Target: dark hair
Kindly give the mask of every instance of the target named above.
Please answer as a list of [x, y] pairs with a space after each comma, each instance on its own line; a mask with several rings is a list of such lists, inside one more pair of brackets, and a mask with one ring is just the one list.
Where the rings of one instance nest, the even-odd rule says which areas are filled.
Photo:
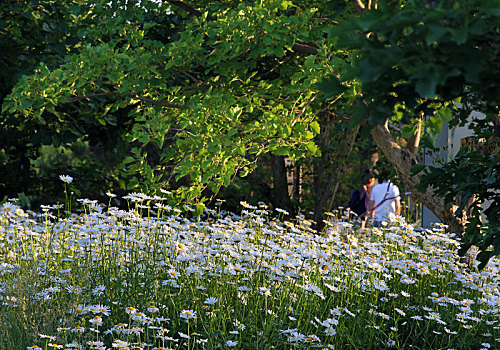
[[379, 183], [390, 180], [392, 173], [391, 169], [387, 169], [380, 171], [380, 173], [378, 175], [378, 179]]
[[361, 180], [363, 185], [365, 185], [369, 183], [371, 178], [373, 178], [377, 177], [376, 171], [371, 168], [367, 168], [362, 170]]
[[376, 176], [379, 182], [380, 183], [381, 183], [390, 179], [391, 179], [391, 177], [395, 176], [395, 172], [393, 167], [386, 159], [382, 159], [377, 162], [375, 169], [377, 172], [377, 176]]

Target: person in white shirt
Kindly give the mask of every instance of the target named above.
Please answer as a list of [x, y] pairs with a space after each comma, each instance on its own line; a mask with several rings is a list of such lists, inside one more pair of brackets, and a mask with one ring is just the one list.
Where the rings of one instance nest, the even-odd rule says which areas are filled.
[[382, 221], [392, 221], [395, 216], [399, 216], [401, 212], [400, 192], [398, 187], [394, 184], [387, 180], [385, 180], [373, 187], [371, 192], [370, 199], [371, 200], [370, 207], [371, 208], [370, 215], [375, 221], [374, 225], [379, 226]]

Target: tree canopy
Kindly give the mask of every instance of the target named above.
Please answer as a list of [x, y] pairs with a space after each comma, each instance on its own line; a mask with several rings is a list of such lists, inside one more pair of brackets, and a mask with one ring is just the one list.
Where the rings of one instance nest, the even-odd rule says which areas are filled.
[[[473, 244], [478, 244], [481, 250], [480, 259], [484, 265], [492, 255], [500, 253], [499, 219], [500, 213], [498, 153], [500, 136], [500, 79], [499, 26], [500, 6], [498, 1], [406, 1], [403, 7], [397, 2], [380, 3], [377, 9], [365, 11], [361, 16], [350, 16], [332, 28], [332, 36], [336, 38], [335, 47], [359, 53], [351, 66], [346, 66], [342, 74], [332, 74], [321, 84], [327, 94], [334, 95], [351, 88], [351, 79], [360, 81], [359, 89], [363, 102], [355, 105], [352, 123], [367, 122], [373, 126], [372, 135], [392, 163], [407, 186], [446, 223], [452, 224], [452, 230], [457, 230], [455, 214], [459, 216], [472, 205], [474, 213], [468, 220], [466, 234], [463, 240], [462, 254]], [[477, 139], [485, 138], [494, 145], [488, 154], [479, 154], [474, 150], [462, 150], [452, 162], [440, 168], [419, 164], [418, 146], [424, 129], [424, 145], [432, 150], [435, 135], [441, 130], [444, 121], [452, 126], [469, 124]], [[487, 217], [488, 225], [480, 224], [480, 205], [490, 200], [489, 209], [482, 212]], [[388, 121], [399, 124], [400, 134], [392, 137], [387, 126]], [[485, 118], [470, 118], [472, 111], [482, 112]], [[459, 195], [460, 204], [457, 211], [452, 205]]]
[[[258, 159], [264, 154], [288, 155], [292, 159], [321, 154], [313, 139], [321, 130], [315, 115], [321, 110], [327, 110], [316, 83], [333, 69], [328, 58], [336, 53], [327, 34], [330, 22], [325, 3], [305, 3], [286, 1], [206, 3], [206, 8], [198, 10], [184, 3], [173, 1], [160, 4], [150, 2], [98, 1], [94, 4], [81, 3], [68, 7], [65, 20], [73, 23], [72, 42], [66, 44], [66, 54], [57, 62], [41, 61], [32, 73], [21, 77], [3, 103], [3, 124], [22, 133], [31, 132], [32, 150], [42, 145], [68, 143], [72, 140], [85, 140], [92, 144], [110, 142], [118, 145], [116, 150], [108, 144], [103, 147], [115, 155], [114, 168], [126, 170], [116, 175], [128, 190], [154, 191], [162, 188], [175, 189], [179, 200], [202, 200], [202, 192], [216, 193], [223, 185], [227, 186], [236, 174], [245, 175], [253, 170]], [[133, 145], [129, 150], [121, 144]], [[50, 6], [58, 2], [46, 1]], [[351, 98], [345, 93], [344, 100]]]

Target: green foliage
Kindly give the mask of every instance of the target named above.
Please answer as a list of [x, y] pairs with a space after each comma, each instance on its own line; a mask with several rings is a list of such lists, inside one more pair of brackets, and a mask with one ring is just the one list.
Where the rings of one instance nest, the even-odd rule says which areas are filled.
[[[447, 203], [454, 203], [458, 200], [458, 207], [456, 212], [458, 216], [467, 215], [468, 219], [460, 253], [462, 257], [472, 245], [478, 246], [480, 253], [477, 258], [481, 263], [479, 267], [484, 268], [492, 256], [500, 255], [500, 153], [499, 149], [491, 154], [483, 154], [474, 149], [462, 148], [453, 160], [440, 167], [432, 166], [427, 167], [419, 185], [423, 191], [431, 184], [436, 192], [443, 196]], [[482, 210], [481, 205], [485, 205], [486, 209]], [[416, 171], [424, 169], [419, 167]]]
[[[4, 1], [0, 6], [0, 101], [4, 99], [18, 79], [24, 74], [31, 74], [34, 68], [42, 62], [50, 66], [55, 66], [59, 64], [76, 39], [76, 30], [81, 23], [73, 16], [73, 12], [83, 1], [74, 0], [64, 2], [49, 0], [23, 2], [13, 1]], [[34, 159], [39, 155], [35, 146], [38, 138], [46, 133], [41, 128], [39, 134], [29, 125], [19, 121], [20, 118], [13, 119], [7, 118], [2, 108], [2, 117], [0, 121], [0, 152], [1, 156], [0, 179], [0, 190], [1, 196], [15, 196], [18, 192], [29, 191], [29, 186], [37, 184], [34, 173], [31, 169], [30, 159]], [[29, 107], [30, 103], [26, 101], [25, 106]]]
[[[359, 53], [351, 66], [344, 67], [345, 74], [327, 76], [322, 86], [327, 96], [334, 96], [345, 89], [353, 71], [360, 85], [363, 103], [356, 104], [352, 119], [353, 124], [367, 120], [370, 125], [381, 124], [390, 119], [402, 125], [402, 137], [410, 137], [416, 133], [415, 118], [425, 114], [425, 132], [421, 144], [432, 149], [434, 145], [433, 136], [441, 130], [445, 121], [451, 126], [468, 124], [478, 137], [490, 138], [494, 136], [494, 128], [500, 124], [498, 117], [498, 107], [500, 103], [499, 34], [500, 5], [498, 1], [467, 0], [422, 2], [411, 0], [402, 4], [398, 1], [380, 3], [378, 10], [367, 10], [360, 16], [350, 16], [333, 26], [331, 32], [337, 49], [353, 50]], [[434, 167], [427, 169], [420, 185], [422, 192], [430, 185], [450, 203], [458, 193], [461, 199], [460, 214], [469, 200], [477, 204], [491, 200], [495, 203], [482, 213], [488, 220], [488, 226], [479, 224], [480, 208], [476, 207], [467, 213], [471, 216], [464, 237], [462, 251], [475, 244], [481, 248], [480, 258], [483, 267], [491, 256], [499, 253], [498, 214], [498, 198], [492, 190], [499, 187], [500, 178], [491, 175], [497, 173], [498, 153], [490, 158], [463, 150], [452, 162], [438, 169]], [[472, 110], [485, 113], [486, 118], [470, 118]], [[419, 165], [414, 168], [413, 175], [421, 174], [426, 167]]]
[[[365, 105], [358, 105], [371, 124], [379, 124], [394, 116], [398, 109], [403, 122], [422, 113], [434, 116], [426, 126], [435, 132], [440, 129], [442, 121], [452, 120], [449, 102], [461, 97], [471, 95], [477, 104], [473, 107], [489, 114], [494, 113], [500, 94], [498, 72], [499, 50], [499, 32], [498, 22], [499, 6], [497, 1], [438, 1], [422, 5], [421, 1], [407, 1], [404, 6], [380, 3], [378, 10], [367, 11], [359, 17], [351, 17], [332, 27], [331, 34], [336, 39], [336, 49], [357, 50], [359, 54], [353, 69], [361, 83]], [[339, 86], [346, 80], [341, 77], [339, 81], [334, 81], [325, 89], [327, 94], [333, 94], [339, 91]], [[464, 120], [468, 115], [464, 113], [459, 117]], [[337, 80], [330, 76], [329, 80]]]
[[[289, 156], [294, 160], [321, 153], [313, 140], [320, 129], [314, 115], [321, 106], [317, 84], [331, 69], [328, 58], [332, 40], [324, 38], [325, 26], [322, 19], [318, 20], [318, 9], [289, 2], [269, 1], [264, 4], [249, 2], [218, 4], [208, 8], [210, 15], [188, 17], [180, 21], [175, 13], [170, 12], [170, 28], [162, 22], [167, 5], [148, 4], [147, 12], [140, 6], [125, 6], [120, 1], [107, 6], [84, 7], [71, 15], [78, 17], [77, 23], [88, 23], [89, 17], [106, 25], [93, 24], [78, 28], [77, 41], [59, 65], [40, 64], [32, 74], [21, 78], [3, 104], [4, 123], [17, 130], [31, 130], [41, 137], [29, 149], [56, 142], [80, 139], [94, 143], [93, 131], [104, 131], [119, 147], [113, 166], [122, 170], [120, 177], [126, 190], [157, 191], [162, 188], [176, 189], [174, 195], [177, 199], [198, 201], [232, 182], [236, 173], [243, 176], [253, 171], [259, 158], [266, 153]], [[296, 52], [295, 43], [315, 42], [314, 55]]]
[[[3, 101], [1, 118], [0, 147], [3, 165], [0, 170], [0, 192], [10, 197], [18, 196], [20, 192], [25, 192], [33, 205], [57, 200], [50, 195], [56, 195], [61, 185], [57, 178], [58, 174], [70, 174], [80, 181], [78, 187], [84, 197], [99, 198], [108, 189], [125, 188], [126, 178], [117, 175], [117, 167], [130, 148], [126, 135], [131, 130], [134, 120], [128, 116], [129, 110], [124, 102], [112, 109], [108, 104], [109, 99], [99, 86], [97, 97], [86, 99], [79, 96], [69, 100], [63, 97], [64, 91], [57, 91], [59, 86], [67, 84], [80, 93], [85, 93], [85, 82], [79, 81], [77, 75], [83, 80], [98, 72], [97, 65], [108, 66], [121, 63], [125, 56], [106, 57], [106, 50], [125, 47], [128, 42], [136, 42], [143, 39], [145, 30], [149, 30], [149, 35], [159, 41], [168, 42], [182, 22], [177, 15], [164, 15], [165, 6], [146, 2], [140, 6], [126, 6], [124, 1], [90, 3], [79, 1], [64, 2], [47, 0], [18, 4], [14, 2], [2, 4], [2, 17], [0, 21], [1, 44], [12, 43], [12, 49], [0, 51], [0, 62], [8, 67], [1, 70], [3, 84], [0, 93], [2, 100], [9, 91], [11, 96]], [[44, 161], [44, 170], [36, 160], [44, 157], [44, 147], [48, 145], [64, 149], [47, 159], [51, 164]], [[119, 78], [111, 69], [108, 75], [104, 74], [108, 85]], [[87, 145], [85, 153], [72, 151], [82, 142]], [[17, 86], [24, 86], [27, 90], [11, 86], [17, 81]], [[48, 168], [61, 173], [49, 173]], [[66, 64], [69, 70], [60, 69]], [[99, 184], [108, 188], [101, 188], [94, 184]], [[75, 164], [83, 165], [74, 168]]]

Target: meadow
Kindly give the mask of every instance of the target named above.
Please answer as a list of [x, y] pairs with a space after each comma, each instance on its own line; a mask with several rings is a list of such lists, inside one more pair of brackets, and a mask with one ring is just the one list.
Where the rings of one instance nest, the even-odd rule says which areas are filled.
[[326, 231], [318, 234], [304, 217], [289, 218], [284, 210], [269, 212], [265, 205], [254, 206], [244, 203], [241, 215], [208, 209], [198, 218], [192, 212], [169, 207], [162, 198], [133, 193], [124, 198], [130, 202], [130, 210], [122, 210], [90, 200], [81, 200], [82, 211], [72, 214], [62, 205], [45, 206], [40, 213], [24, 211], [12, 201], [4, 204], [0, 212], [0, 349], [149, 349], [386, 349], [492, 349], [500, 347], [500, 260], [493, 258], [484, 270], [477, 271], [473, 256], [460, 260], [457, 255], [458, 242], [439, 224], [432, 230], [416, 229], [401, 218], [380, 229], [355, 230], [342, 209], [330, 214]]

